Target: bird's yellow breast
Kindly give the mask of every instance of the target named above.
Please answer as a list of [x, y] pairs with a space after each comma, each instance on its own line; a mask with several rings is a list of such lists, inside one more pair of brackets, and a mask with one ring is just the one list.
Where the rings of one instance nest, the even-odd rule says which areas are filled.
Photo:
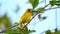
[[21, 18], [19, 22], [22, 23], [28, 23], [30, 21], [32, 14], [30, 10], [30, 12], [26, 11]]

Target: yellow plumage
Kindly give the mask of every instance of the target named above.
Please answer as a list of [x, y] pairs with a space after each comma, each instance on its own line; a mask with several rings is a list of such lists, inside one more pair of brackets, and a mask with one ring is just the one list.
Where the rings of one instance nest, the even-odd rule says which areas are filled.
[[30, 9], [27, 9], [26, 11], [21, 18], [19, 22], [21, 23], [19, 24], [29, 23], [29, 22], [31, 18], [32, 14]]

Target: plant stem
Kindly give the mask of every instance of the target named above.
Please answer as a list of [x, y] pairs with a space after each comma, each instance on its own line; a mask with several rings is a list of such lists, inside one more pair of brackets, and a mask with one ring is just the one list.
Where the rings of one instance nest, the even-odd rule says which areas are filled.
[[60, 8], [60, 7], [55, 7], [53, 8], [46, 9], [43, 11], [47, 11], [48, 10]]
[[[5, 31], [15, 27], [19, 25], [20, 24], [16, 24], [16, 25], [10, 27], [5, 30], [2, 30], [0, 33], [6, 32]], [[29, 21], [30, 22], [26, 24], [21, 30], [25, 28], [25, 26], [27, 26], [37, 14], [36, 15], [32, 17], [33, 18]], [[48, 4], [46, 6], [45, 4], [45, 8], [44, 6], [40, 11], [44, 10], [49, 4]]]

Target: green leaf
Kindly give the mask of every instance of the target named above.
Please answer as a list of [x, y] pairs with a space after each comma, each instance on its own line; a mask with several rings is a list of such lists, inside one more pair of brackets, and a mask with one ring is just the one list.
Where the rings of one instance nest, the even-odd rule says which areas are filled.
[[25, 34], [29, 34], [28, 28], [26, 26], [23, 30], [23, 33]]
[[56, 1], [58, 0], [52, 0], [51, 2], [50, 0], [50, 5], [53, 6], [58, 5], [56, 6], [60, 6], [60, 0]]
[[3, 18], [3, 22], [6, 28], [11, 27], [9, 26], [13, 26], [12, 25], [10, 18], [6, 15], [8, 14], [3, 14], [5, 15], [1, 18]]
[[59, 6], [60, 6], [60, 1], [56, 1], [56, 5]]
[[4, 20], [4, 24], [7, 29], [9, 27], [12, 26], [12, 24], [9, 18], [7, 18]]
[[53, 6], [57, 3], [54, 1], [50, 1], [50, 5]]
[[36, 32], [35, 30], [29, 30], [29, 33]]
[[38, 6], [39, 2], [39, 0], [29, 0], [29, 1], [32, 5], [33, 9], [34, 9]]
[[0, 29], [2, 26], [2, 18], [0, 16]]
[[4, 34], [28, 34], [36, 31], [34, 30], [28, 30], [28, 28], [26, 27], [21, 30], [21, 28], [16, 28], [8, 30], [5, 31]]
[[21, 29], [22, 29], [23, 25], [21, 23], [19, 24]]
[[34, 0], [30, 0], [28, 1], [32, 4]]
[[3, 19], [4, 18], [0, 17], [0, 23], [2, 23]]
[[2, 23], [0, 23], [0, 29], [2, 27]]
[[36, 31], [34, 30], [28, 30], [28, 28], [26, 27], [21, 30], [20, 28], [20, 30], [21, 34], [23, 33], [24, 34], [28, 34]]
[[3, 33], [8, 34], [14, 33], [14, 30], [8, 30]]
[[53, 1], [50, 1], [51, 6], [57, 5], [56, 4], [56, 0], [51, 0]]
[[4, 34], [20, 34], [22, 33], [18, 31], [20, 30], [16, 28], [17, 29], [11, 29], [4, 32]]
[[47, 34], [51, 34], [51, 32], [52, 31], [48, 30], [44, 33]]
[[38, 5], [39, 3], [39, 0], [34, 0], [32, 3], [32, 6], [34, 10]]

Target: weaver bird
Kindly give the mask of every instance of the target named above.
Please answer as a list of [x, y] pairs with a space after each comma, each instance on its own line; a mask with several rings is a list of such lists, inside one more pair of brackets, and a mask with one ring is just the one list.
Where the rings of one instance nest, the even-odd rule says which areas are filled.
[[30, 19], [31, 21], [32, 14], [31, 9], [28, 8], [21, 18], [19, 22], [20, 24], [21, 25], [27, 23], [29, 23]]

